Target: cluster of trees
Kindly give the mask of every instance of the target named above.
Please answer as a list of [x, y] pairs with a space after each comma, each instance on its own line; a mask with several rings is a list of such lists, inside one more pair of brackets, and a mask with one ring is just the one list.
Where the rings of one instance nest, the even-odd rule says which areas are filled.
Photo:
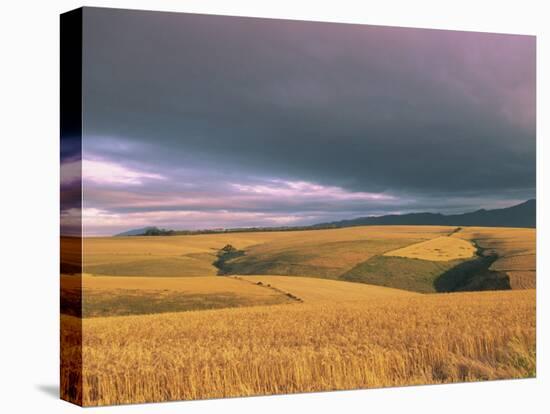
[[159, 236], [174, 235], [176, 231], [172, 230], [162, 229], [154, 227], [150, 228], [147, 228], [143, 234], [140, 235], [151, 236]]
[[233, 259], [244, 255], [246, 253], [242, 250], [239, 250], [230, 244], [226, 244], [222, 249], [218, 251], [217, 255], [217, 259], [213, 263], [213, 265], [218, 268], [218, 275], [224, 275], [231, 274], [231, 265], [227, 262]]
[[287, 226], [275, 227], [262, 227], [242, 228], [220, 229], [190, 230], [171, 230], [158, 228], [154, 227], [146, 229], [144, 232], [136, 235], [143, 236], [159, 236], [182, 235], [192, 235], [209, 234], [230, 233], [253, 232], [264, 232], [287, 231], [314, 230], [332, 228], [337, 227], [333, 225], [329, 225], [325, 226], [301, 226], [291, 227]]

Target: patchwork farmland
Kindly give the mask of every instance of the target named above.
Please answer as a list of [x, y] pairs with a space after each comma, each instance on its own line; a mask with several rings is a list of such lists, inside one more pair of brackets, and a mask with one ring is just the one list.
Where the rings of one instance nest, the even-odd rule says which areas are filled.
[[83, 276], [66, 274], [61, 278], [62, 294], [63, 353], [74, 354], [79, 332], [83, 332], [83, 366], [80, 391], [67, 386], [79, 370], [68, 362], [62, 368], [62, 392], [72, 399], [93, 405], [338, 389], [528, 377], [535, 376], [535, 231], [530, 229], [435, 226], [372, 226], [304, 231], [231, 233], [172, 236], [85, 238], [83, 248]]

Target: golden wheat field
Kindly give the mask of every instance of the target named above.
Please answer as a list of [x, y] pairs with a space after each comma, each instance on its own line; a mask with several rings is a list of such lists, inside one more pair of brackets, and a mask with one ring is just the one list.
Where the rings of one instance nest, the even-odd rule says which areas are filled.
[[276, 261], [280, 267], [296, 265], [310, 269], [320, 269], [329, 272], [344, 270], [374, 255], [450, 233], [455, 228], [442, 226], [373, 226], [368, 228], [360, 227], [327, 230], [279, 232], [254, 232], [155, 237], [109, 237], [87, 238], [83, 240], [83, 251], [84, 273], [117, 276], [199, 276], [216, 275], [217, 270], [212, 264], [216, 257], [216, 252], [228, 243], [239, 249], [247, 249], [247, 258], [254, 258], [257, 262]]
[[443, 236], [407, 246], [402, 248], [384, 253], [384, 256], [395, 256], [400, 257], [421, 259], [435, 261], [445, 261], [469, 258], [473, 256], [476, 250], [472, 244], [462, 239], [447, 236]]
[[62, 276], [61, 285], [63, 290], [62, 301], [81, 294], [81, 308], [83, 317], [112, 316], [211, 309], [235, 307], [278, 304], [292, 302], [294, 299], [283, 292], [273, 289], [265, 289], [258, 285], [244, 282], [234, 278], [209, 276], [199, 277], [113, 277], [109, 276], [99, 277], [85, 275], [80, 278], [69, 276]]
[[[72, 396], [86, 405], [115, 404], [123, 403], [346, 389], [528, 377], [535, 375], [535, 293], [531, 290], [501, 292], [486, 292], [373, 298], [362, 303], [336, 304], [301, 304], [121, 317], [83, 319], [83, 358], [82, 395]], [[78, 333], [80, 320], [65, 315], [62, 319], [64, 341], [71, 344], [71, 331]], [[64, 385], [77, 367], [65, 366], [62, 375]], [[66, 345], [65, 352], [72, 352], [71, 347]]]
[[[535, 230], [428, 226], [372, 226], [325, 230], [83, 239], [84, 274], [61, 276], [62, 340], [61, 392], [64, 398], [88, 406], [142, 402], [254, 395], [532, 377], [536, 372], [535, 310]], [[500, 291], [437, 293], [437, 286], [452, 286], [453, 279], [477, 272], [507, 281]], [[467, 280], [470, 286], [481, 286], [475, 278]], [[226, 259], [219, 259], [225, 250], [233, 253]]]
[[375, 299], [388, 298], [397, 298], [414, 296], [418, 296], [418, 293], [397, 289], [379, 286], [313, 278], [290, 276], [248, 275], [246, 276], [234, 276], [236, 278], [247, 281], [252, 284], [275, 288], [283, 292], [287, 292], [292, 294], [301, 300], [309, 304], [353, 302], [363, 302]]

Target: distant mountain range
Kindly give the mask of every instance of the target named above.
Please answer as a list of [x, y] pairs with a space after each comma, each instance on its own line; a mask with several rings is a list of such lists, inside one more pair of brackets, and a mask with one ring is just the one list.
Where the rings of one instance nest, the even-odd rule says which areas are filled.
[[201, 230], [191, 231], [183, 230], [182, 231], [161, 229], [153, 226], [131, 230], [115, 235], [119, 236], [164, 235], [203, 234], [231, 232], [276, 231], [309, 230], [374, 225], [433, 225], [456, 226], [503, 227], [513, 227], [536, 228], [536, 200], [532, 199], [511, 207], [490, 210], [482, 209], [462, 214], [446, 215], [438, 213], [414, 213], [399, 215], [391, 215], [362, 217], [346, 220], [316, 224], [309, 226], [283, 227], [266, 227], [240, 228], [217, 230]]
[[445, 215], [437, 213], [415, 213], [399, 215], [388, 215], [376, 217], [364, 217], [327, 223], [322, 223], [311, 226], [315, 228], [363, 226], [364, 225], [437, 225], [460, 226], [503, 227], [521, 227], [532, 228], [536, 227], [536, 200], [532, 199], [514, 206], [505, 208], [488, 210], [482, 209], [473, 212], [451, 215]]

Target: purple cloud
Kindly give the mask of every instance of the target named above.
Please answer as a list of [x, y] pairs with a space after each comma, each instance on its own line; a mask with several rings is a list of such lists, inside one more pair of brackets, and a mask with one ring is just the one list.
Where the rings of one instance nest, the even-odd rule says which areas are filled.
[[109, 234], [134, 227], [138, 223], [176, 228], [206, 228], [272, 224], [278, 221], [297, 224], [395, 212], [432, 211], [450, 213], [509, 205], [535, 196], [536, 179], [535, 156], [535, 37], [527, 36], [167, 13], [97, 9], [84, 10], [84, 141], [84, 198], [87, 227], [92, 234]]

